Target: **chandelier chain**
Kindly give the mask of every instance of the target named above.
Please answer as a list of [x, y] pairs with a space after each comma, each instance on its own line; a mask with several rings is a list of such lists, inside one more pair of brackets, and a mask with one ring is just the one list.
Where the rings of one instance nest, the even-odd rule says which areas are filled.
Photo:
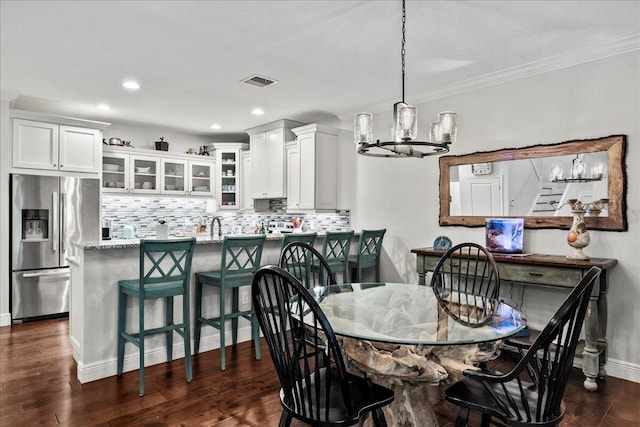
[[402, 75], [402, 102], [405, 103], [405, 52], [406, 54], [405, 45], [406, 39], [405, 35], [406, 29], [406, 15], [405, 0], [402, 0], [402, 34], [401, 53]]

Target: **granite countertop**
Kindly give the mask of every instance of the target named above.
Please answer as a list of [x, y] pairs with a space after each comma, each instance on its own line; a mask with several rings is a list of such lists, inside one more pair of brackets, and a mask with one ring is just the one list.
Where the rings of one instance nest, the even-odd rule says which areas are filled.
[[[85, 241], [73, 243], [74, 246], [85, 250], [117, 249], [128, 248], [138, 248], [141, 239], [137, 238], [133, 238], [131, 239], [116, 239], [96, 241]], [[213, 244], [221, 244], [224, 240], [220, 238], [214, 239], [207, 235], [196, 235], [196, 245]], [[266, 234], [266, 241], [277, 241], [282, 240], [283, 236], [282, 234]], [[179, 239], [193, 236], [177, 236], [171, 235], [168, 239]], [[254, 234], [245, 234], [243, 235], [233, 235], [236, 236], [257, 236]], [[318, 232], [318, 237], [324, 236], [325, 232]], [[154, 239], [154, 236], [149, 236], [145, 239]], [[360, 232], [355, 232], [353, 236], [358, 236]]]

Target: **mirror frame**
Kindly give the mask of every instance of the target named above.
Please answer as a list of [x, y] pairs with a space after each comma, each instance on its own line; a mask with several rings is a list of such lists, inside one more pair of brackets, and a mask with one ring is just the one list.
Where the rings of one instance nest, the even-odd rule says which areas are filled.
[[[536, 145], [513, 149], [505, 149], [454, 156], [444, 156], [439, 159], [440, 175], [440, 204], [439, 225], [447, 226], [483, 227], [485, 223], [485, 216], [450, 216], [450, 167], [469, 164], [568, 155], [582, 153], [606, 151], [608, 156], [607, 171], [609, 205], [606, 217], [584, 216], [587, 228], [593, 230], [620, 231], [627, 231], [626, 199], [627, 183], [625, 164], [626, 148], [626, 135], [614, 135], [597, 139], [577, 140], [569, 141], [548, 145]], [[524, 216], [525, 222], [525, 228], [536, 229], [550, 228], [561, 229], [569, 229], [572, 223], [572, 216], [553, 217], [545, 216]]]

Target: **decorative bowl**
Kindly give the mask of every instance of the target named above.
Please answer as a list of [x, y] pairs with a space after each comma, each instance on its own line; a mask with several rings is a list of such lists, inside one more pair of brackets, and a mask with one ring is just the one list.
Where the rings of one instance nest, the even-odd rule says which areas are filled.
[[151, 167], [136, 167], [136, 172], [143, 173], [148, 173], [150, 171]]
[[103, 170], [108, 171], [114, 172], [115, 171], [119, 171], [120, 169], [120, 165], [114, 164], [110, 164], [106, 163], [104, 164], [103, 165]]

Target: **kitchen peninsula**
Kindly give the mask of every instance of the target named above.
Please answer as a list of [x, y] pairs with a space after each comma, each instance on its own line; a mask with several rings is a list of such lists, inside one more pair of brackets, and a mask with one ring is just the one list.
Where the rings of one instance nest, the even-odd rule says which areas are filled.
[[[116, 375], [117, 285], [118, 279], [138, 277], [139, 271], [139, 239], [123, 239], [94, 242], [82, 242], [75, 244], [75, 256], [68, 258], [71, 269], [70, 320], [69, 330], [74, 359], [77, 363], [77, 378], [82, 383]], [[220, 269], [222, 240], [207, 237], [198, 237], [192, 261], [191, 290], [192, 302], [196, 272]], [[166, 361], [163, 336], [153, 336], [145, 341], [146, 352], [145, 359], [148, 366]], [[268, 234], [263, 251], [261, 265], [278, 263], [282, 235]], [[207, 302], [202, 314], [214, 316], [219, 312], [219, 293], [205, 286], [203, 298]], [[200, 352], [219, 348], [218, 332], [210, 328], [203, 328]], [[149, 301], [145, 313], [145, 323], [153, 324], [164, 319], [164, 305]], [[124, 371], [137, 369], [139, 365], [137, 350], [132, 346], [125, 346]], [[251, 327], [248, 321], [239, 319], [238, 342], [251, 340]], [[130, 305], [127, 309], [128, 327], [137, 330], [137, 306]], [[249, 306], [249, 286], [240, 289], [240, 306]], [[174, 358], [184, 357], [182, 340], [174, 340]], [[323, 233], [319, 233], [315, 246], [321, 248]], [[176, 320], [181, 320], [181, 310], [177, 308], [175, 312]], [[181, 301], [175, 300], [174, 305], [179, 308]], [[193, 307], [189, 316], [193, 319]], [[352, 248], [358, 246], [352, 241]], [[354, 239], [359, 238], [356, 232]]]

